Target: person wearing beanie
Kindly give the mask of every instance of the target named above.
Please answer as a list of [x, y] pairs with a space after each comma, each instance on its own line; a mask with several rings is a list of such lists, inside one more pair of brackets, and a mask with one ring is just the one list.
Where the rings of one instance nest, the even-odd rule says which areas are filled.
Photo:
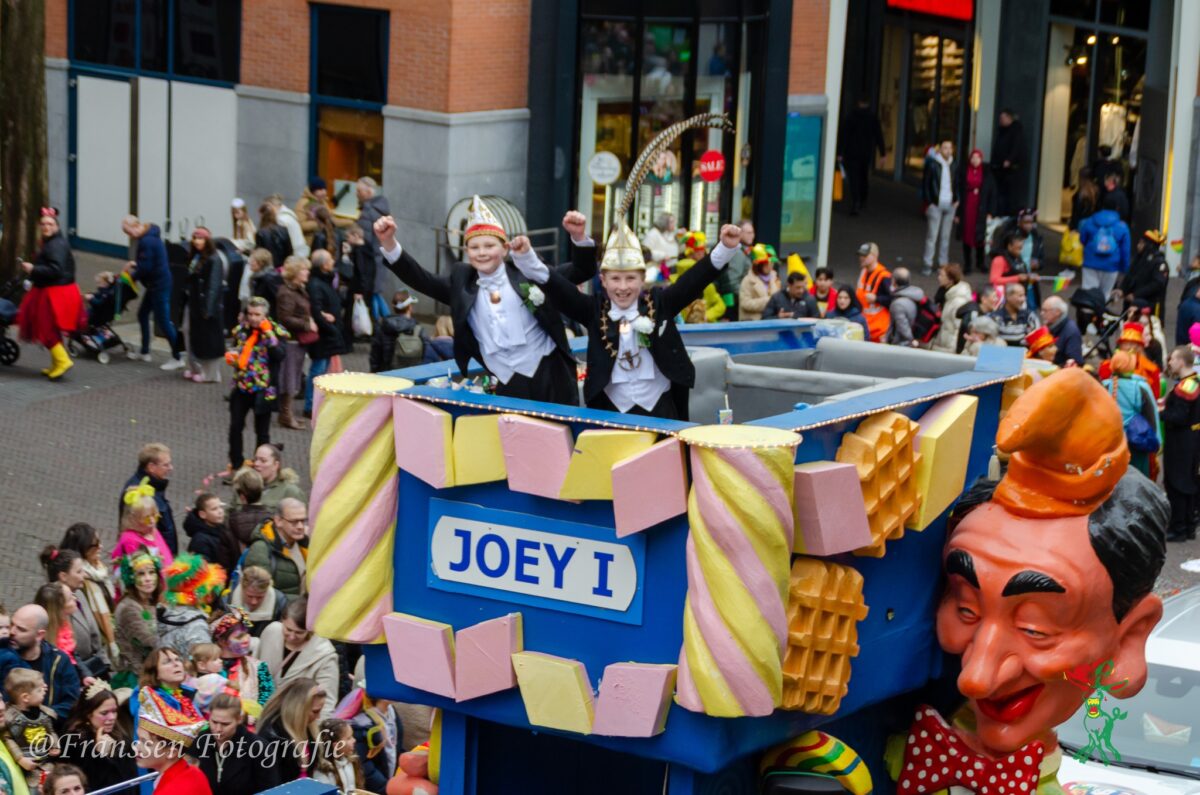
[[[1156, 400], [1161, 396], [1161, 369], [1145, 355], [1145, 347], [1146, 331], [1145, 326], [1137, 322], [1125, 322], [1118, 340], [1118, 350], [1130, 353], [1136, 362], [1132, 371], [1145, 380]], [[1106, 379], [1111, 375], [1113, 367], [1113, 359], [1101, 363], [1098, 374], [1101, 379]]]
[[217, 253], [210, 230], [198, 226], [192, 233], [190, 262], [188, 267], [187, 296], [188, 357], [189, 365], [183, 376], [197, 383], [219, 383], [221, 379], [221, 365], [225, 352], [225, 330], [223, 326], [223, 265]]
[[718, 246], [666, 287], [655, 286], [645, 295], [646, 270], [639, 241], [623, 222], [610, 236], [601, 264], [601, 290], [594, 295], [584, 295], [558, 273], [550, 271], [533, 251], [527, 237], [514, 240], [514, 261], [524, 276], [545, 286], [551, 306], [587, 328], [588, 346], [584, 397], [589, 408], [670, 419], [688, 419], [688, 396], [695, 382], [695, 369], [676, 326], [675, 317], [703, 295], [738, 251], [742, 231], [732, 223], [722, 226]]
[[354, 225], [354, 219], [339, 216], [332, 213], [334, 206], [329, 197], [326, 180], [318, 176], [314, 176], [309, 182], [295, 206], [294, 213], [299, 222], [306, 243], [311, 249], [314, 236], [321, 225], [314, 214], [318, 207], [324, 207], [330, 210], [334, 226], [340, 230]]
[[208, 624], [208, 616], [226, 581], [226, 572], [221, 566], [210, 563], [201, 556], [193, 553], [181, 553], [163, 572], [166, 585], [164, 600], [165, 606], [158, 610], [158, 627], [160, 646], [174, 649], [183, 659], [187, 659], [191, 648], [198, 643], [212, 643], [212, 638]]
[[781, 290], [780, 279], [769, 252], [763, 244], [756, 244], [750, 251], [751, 267], [741, 281], [739, 292], [738, 321], [752, 321], [761, 320], [768, 304]]
[[897, 792], [918, 792], [915, 769], [930, 754], [956, 756], [950, 775], [937, 785], [975, 790], [972, 778], [977, 770], [1020, 783], [1020, 791], [1045, 795], [1062, 792], [1056, 779], [1063, 754], [1054, 728], [1077, 714], [1085, 699], [1100, 687], [1110, 698], [1134, 697], [1147, 682], [1146, 641], [1162, 614], [1162, 600], [1152, 591], [1165, 559], [1164, 532], [1170, 510], [1159, 488], [1128, 465], [1129, 453], [1120, 412], [1098, 383], [1080, 368], [1067, 368], [1026, 389], [1001, 421], [995, 445], [1010, 461], [1000, 482], [980, 481], [964, 494], [950, 516], [950, 533], [943, 552], [944, 588], [936, 612], [937, 638], [944, 652], [962, 657], [956, 684], [967, 705], [955, 715], [944, 717], [933, 707], [921, 705], [908, 736], [929, 738], [929, 745], [908, 741], [892, 760], [900, 771]]
[[[453, 263], [447, 275], [435, 275], [424, 268], [396, 241], [396, 223], [390, 215], [380, 218], [373, 226], [386, 264], [408, 287], [450, 306], [454, 329], [454, 357], [460, 372], [466, 375], [471, 358], [481, 363], [496, 382], [496, 395], [578, 406], [577, 370], [559, 313], [546, 304], [544, 292], [504, 259], [510, 248], [507, 232], [478, 196], [473, 197], [468, 224], [462, 236], [468, 263]], [[562, 221], [572, 241], [572, 261], [559, 266], [559, 273], [576, 286], [589, 280], [595, 272], [595, 244], [586, 234], [586, 217], [571, 210]]]

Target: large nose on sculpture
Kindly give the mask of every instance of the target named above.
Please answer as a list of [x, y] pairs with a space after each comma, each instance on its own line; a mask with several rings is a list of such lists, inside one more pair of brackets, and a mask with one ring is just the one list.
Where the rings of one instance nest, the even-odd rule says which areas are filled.
[[1023, 669], [1020, 660], [1008, 634], [994, 622], [984, 621], [962, 655], [962, 670], [958, 679], [959, 691], [969, 698], [988, 698], [999, 692], [1019, 677]]

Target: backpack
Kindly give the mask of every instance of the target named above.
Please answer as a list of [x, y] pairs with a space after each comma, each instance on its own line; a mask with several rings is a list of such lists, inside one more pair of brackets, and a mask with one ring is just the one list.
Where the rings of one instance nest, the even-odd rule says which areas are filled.
[[941, 325], [941, 312], [936, 303], [926, 296], [916, 303], [916, 314], [912, 324], [913, 340], [922, 343], [929, 343], [939, 330]]
[[[233, 571], [230, 573], [226, 593], [231, 596], [236, 589], [240, 581], [245, 559], [249, 551], [249, 547], [242, 552], [237, 561]], [[268, 558], [270, 574], [274, 581], [277, 568], [277, 560], [275, 555], [269, 555]]]
[[1100, 254], [1107, 255], [1117, 252], [1117, 241], [1110, 226], [1104, 225], [1098, 227], [1095, 239], [1095, 251]]

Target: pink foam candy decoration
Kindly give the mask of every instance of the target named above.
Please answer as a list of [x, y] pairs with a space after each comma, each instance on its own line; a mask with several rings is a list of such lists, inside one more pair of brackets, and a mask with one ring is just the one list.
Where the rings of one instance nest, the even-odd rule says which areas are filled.
[[450, 625], [400, 613], [392, 613], [383, 617], [382, 621], [395, 679], [405, 685], [450, 698], [455, 696], [455, 658], [453, 629]]
[[675, 684], [677, 670], [675, 665], [665, 665], [630, 663], [613, 663], [605, 668], [596, 704], [593, 734], [620, 737], [653, 737], [664, 730]]
[[396, 396], [393, 400], [393, 421], [397, 466], [435, 488], [446, 488], [454, 485], [452, 438], [452, 418], [449, 413], [428, 403]]
[[574, 443], [570, 428], [563, 424], [517, 415], [507, 414], [501, 416], [499, 422], [500, 439], [503, 450], [509, 486], [511, 490], [549, 498], [558, 499], [571, 459]]
[[613, 501], [616, 533], [618, 537], [628, 536], [685, 513], [687, 509], [687, 483], [681, 442], [667, 438], [644, 451], [618, 462], [612, 469]]
[[795, 467], [794, 503], [795, 531], [793, 552], [819, 556], [828, 556], [852, 551], [871, 544], [871, 534], [857, 470], [853, 464], [820, 461], [802, 464]]
[[455, 637], [455, 699], [459, 702], [510, 689], [518, 685], [512, 662], [512, 654], [524, 651], [522, 617], [520, 613], [513, 613], [459, 630]]
[[1188, 334], [1191, 345], [1200, 347], [1200, 322], [1194, 323], [1189, 327]]

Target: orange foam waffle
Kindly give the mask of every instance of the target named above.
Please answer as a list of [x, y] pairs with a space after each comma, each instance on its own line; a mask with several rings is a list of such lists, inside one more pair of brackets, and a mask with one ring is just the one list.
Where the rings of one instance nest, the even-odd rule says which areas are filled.
[[852, 658], [858, 655], [857, 623], [866, 617], [868, 610], [863, 601], [863, 577], [853, 568], [813, 558], [800, 557], [795, 560], [790, 575], [788, 610], [788, 646], [782, 666], [783, 684], [782, 707], [817, 714], [834, 714], [848, 690]]
[[854, 552], [861, 556], [880, 557], [884, 555], [886, 542], [903, 537], [905, 523], [917, 512], [920, 502], [914, 475], [920, 456], [913, 446], [920, 426], [897, 412], [882, 412], [864, 419], [855, 431], [843, 435], [836, 457], [837, 462], [853, 464], [858, 472], [872, 540], [871, 544]]

